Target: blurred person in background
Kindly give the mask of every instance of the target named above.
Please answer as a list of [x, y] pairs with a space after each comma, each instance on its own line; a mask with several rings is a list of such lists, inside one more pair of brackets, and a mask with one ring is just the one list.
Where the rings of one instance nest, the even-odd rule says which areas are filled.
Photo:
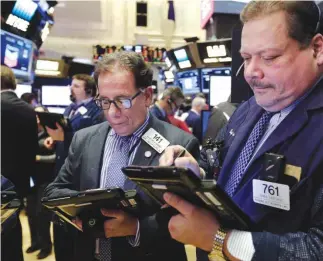
[[[71, 105], [66, 108], [64, 115], [69, 118], [72, 130], [71, 132], [64, 131], [62, 127], [57, 124], [57, 129], [51, 129], [46, 126], [46, 129], [51, 138], [46, 140], [47, 147], [50, 148], [55, 141], [56, 145], [56, 156], [55, 177], [60, 170], [67, 156], [70, 145], [75, 132], [81, 129], [98, 124], [104, 121], [104, 115], [101, 109], [95, 103], [94, 98], [96, 95], [96, 84], [92, 76], [84, 74], [77, 74], [73, 76], [71, 86], [71, 93], [70, 97], [72, 102]], [[56, 259], [58, 261], [68, 261], [72, 260], [73, 248], [73, 241], [75, 230], [64, 224], [60, 224], [59, 221], [54, 222], [54, 247]]]
[[215, 139], [218, 135], [219, 134], [221, 129], [225, 126], [234, 112], [238, 106], [238, 104], [234, 104], [230, 102], [231, 98], [230, 96], [228, 100], [228, 101], [219, 104], [215, 106], [214, 107], [208, 121], [208, 126], [205, 132], [203, 143], [204, 145], [206, 141], [208, 138]]
[[[36, 158], [36, 167], [34, 175], [31, 177], [33, 186], [30, 193], [27, 197], [27, 205], [26, 209], [30, 231], [31, 239], [31, 246], [26, 251], [26, 253], [31, 253], [35, 251], [40, 250], [37, 256], [38, 259], [45, 259], [51, 252], [52, 248], [52, 244], [50, 236], [50, 228], [51, 214], [41, 203], [42, 194], [45, 188], [54, 178], [55, 157], [56, 157], [54, 148], [47, 148], [44, 143], [48, 135], [39, 120], [37, 115], [38, 133], [38, 148]], [[35, 112], [48, 112], [47, 108], [39, 106], [35, 108]]]
[[[17, 97], [14, 91], [16, 88], [16, 82], [15, 77], [11, 69], [5, 66], [1, 65], [1, 174], [8, 179], [14, 184], [21, 199], [29, 193], [30, 185], [30, 177], [35, 171], [35, 160], [38, 144], [36, 114], [33, 108]], [[23, 260], [22, 245], [22, 236], [21, 225], [18, 212], [16, 219], [16, 225], [4, 234], [2, 232], [1, 245], [1, 256], [3, 261], [19, 261]]]
[[200, 142], [201, 144], [202, 134], [201, 111], [205, 108], [206, 102], [204, 98], [199, 97], [195, 97], [192, 102], [192, 108], [189, 112], [188, 115], [185, 120], [186, 124], [191, 128], [193, 134]]
[[34, 107], [38, 106], [37, 97], [34, 93], [24, 93], [23, 95], [22, 93], [21, 99], [27, 103]]
[[176, 87], [170, 87], [165, 90], [164, 91], [162, 95], [160, 100], [159, 100], [150, 108], [150, 112], [156, 117], [160, 120], [170, 123], [170, 122], [167, 116], [169, 115], [173, 116], [183, 102], [184, 100], [184, 96], [180, 88]]

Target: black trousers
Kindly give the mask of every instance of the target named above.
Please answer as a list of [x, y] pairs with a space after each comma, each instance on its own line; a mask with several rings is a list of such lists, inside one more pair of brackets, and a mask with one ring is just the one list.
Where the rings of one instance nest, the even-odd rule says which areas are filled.
[[50, 223], [52, 215], [49, 210], [42, 206], [41, 201], [42, 195], [45, 188], [48, 184], [43, 184], [33, 188], [31, 192], [27, 197], [27, 205], [26, 210], [28, 218], [29, 225], [31, 237], [31, 245], [36, 245], [43, 249], [50, 248], [52, 244], [50, 236]]
[[55, 253], [56, 261], [74, 261], [74, 245], [76, 234], [76, 229], [70, 225], [68, 224], [61, 224], [57, 222], [54, 222], [54, 249]]
[[3, 231], [2, 230], [1, 237], [1, 260], [4, 261], [22, 261], [24, 260], [23, 256], [22, 247], [22, 230], [20, 220], [18, 216], [20, 212], [18, 212], [17, 216], [13, 218], [13, 226], [11, 226]]

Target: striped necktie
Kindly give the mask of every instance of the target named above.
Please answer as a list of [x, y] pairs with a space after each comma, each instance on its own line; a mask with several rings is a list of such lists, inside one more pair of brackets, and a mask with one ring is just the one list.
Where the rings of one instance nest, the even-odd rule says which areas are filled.
[[258, 143], [265, 133], [269, 122], [274, 113], [265, 111], [253, 129], [248, 139], [232, 169], [230, 177], [225, 187], [225, 192], [232, 197], [236, 191], [237, 188], [242, 179], [251, 158], [253, 154]]
[[[107, 174], [106, 179], [102, 187], [106, 188], [113, 187], [118, 186], [116, 187], [124, 188], [124, 184], [126, 180], [126, 176], [122, 172], [121, 168], [128, 165], [131, 136], [122, 137], [118, 136], [121, 140], [119, 148], [116, 149], [112, 155], [107, 169]], [[106, 239], [99, 239], [99, 251], [97, 255], [98, 260], [103, 261], [111, 261], [112, 254], [111, 249], [111, 238]]]

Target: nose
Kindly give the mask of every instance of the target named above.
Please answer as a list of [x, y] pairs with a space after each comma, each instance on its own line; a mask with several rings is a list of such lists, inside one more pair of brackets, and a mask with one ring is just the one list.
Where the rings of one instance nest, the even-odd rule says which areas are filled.
[[118, 109], [114, 103], [112, 103], [111, 102], [110, 107], [108, 111], [109, 116], [112, 117], [116, 117], [120, 116], [121, 111], [120, 111], [119, 107]]
[[255, 57], [256, 58], [252, 57], [254, 58], [250, 58], [250, 60], [246, 61], [244, 65], [244, 75], [246, 80], [251, 79], [262, 79], [264, 76], [263, 70], [261, 68], [259, 59]]

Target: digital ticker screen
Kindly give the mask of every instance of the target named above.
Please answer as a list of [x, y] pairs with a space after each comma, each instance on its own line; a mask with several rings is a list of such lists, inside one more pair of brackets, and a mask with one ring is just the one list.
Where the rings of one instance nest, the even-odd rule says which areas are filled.
[[32, 59], [33, 53], [33, 43], [29, 40], [23, 38], [12, 34], [5, 31], [1, 30], [1, 63], [11, 68], [16, 76], [27, 76], [31, 74]]

